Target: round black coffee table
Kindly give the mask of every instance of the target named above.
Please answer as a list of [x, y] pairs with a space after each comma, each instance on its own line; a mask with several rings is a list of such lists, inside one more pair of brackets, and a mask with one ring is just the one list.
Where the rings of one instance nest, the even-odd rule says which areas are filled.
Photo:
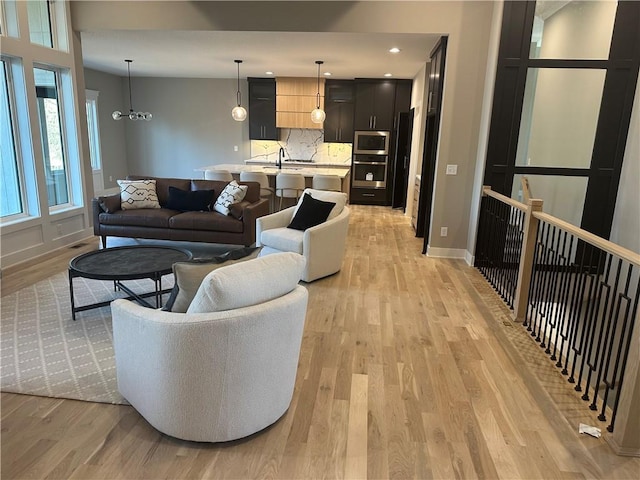
[[[74, 321], [76, 312], [82, 311], [109, 305], [110, 301], [101, 302], [77, 307], [75, 305], [73, 289], [73, 278], [78, 277], [99, 280], [109, 280], [114, 281], [114, 288], [122, 290], [130, 296], [125, 299], [134, 299], [145, 306], [152, 308], [154, 307], [143, 298], [155, 296], [156, 301], [155, 309], [162, 305], [162, 295], [171, 290], [162, 290], [162, 276], [171, 273], [173, 263], [190, 260], [192, 256], [190, 251], [178, 248], [159, 246], [123, 246], [103, 249], [87, 253], [73, 258], [69, 264], [69, 282], [72, 316]], [[154, 281], [155, 288], [153, 292], [137, 294], [122, 283], [122, 281], [148, 278]]]

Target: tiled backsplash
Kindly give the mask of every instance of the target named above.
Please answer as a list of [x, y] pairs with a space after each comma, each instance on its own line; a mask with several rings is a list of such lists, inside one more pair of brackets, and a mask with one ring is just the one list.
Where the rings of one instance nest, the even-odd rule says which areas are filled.
[[251, 140], [251, 160], [255, 160], [277, 162], [280, 146], [285, 149], [285, 159], [309, 161], [318, 164], [340, 164], [351, 165], [352, 144], [338, 143], [324, 143], [322, 130], [300, 129], [280, 129], [281, 137], [279, 141]]

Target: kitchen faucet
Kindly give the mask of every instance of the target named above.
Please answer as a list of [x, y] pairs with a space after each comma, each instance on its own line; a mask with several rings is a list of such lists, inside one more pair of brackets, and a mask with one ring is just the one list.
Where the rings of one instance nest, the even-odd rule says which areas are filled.
[[277, 163], [278, 169], [281, 169], [282, 167], [282, 158], [284, 157], [285, 153], [285, 151], [283, 147], [280, 147], [278, 157], [278, 165]]

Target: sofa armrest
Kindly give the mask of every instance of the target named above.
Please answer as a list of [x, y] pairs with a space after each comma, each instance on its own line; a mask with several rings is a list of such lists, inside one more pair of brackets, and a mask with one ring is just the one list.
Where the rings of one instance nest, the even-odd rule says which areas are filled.
[[285, 227], [290, 224], [296, 207], [293, 206], [269, 215], [262, 216], [256, 220], [256, 246], [262, 246], [260, 239], [261, 233], [266, 230]]
[[100, 228], [99, 215], [103, 211], [100, 205], [98, 198], [92, 198], [92, 218], [94, 235], [99, 236]]
[[245, 207], [242, 214], [242, 220], [244, 225], [245, 245], [248, 246], [256, 242], [256, 223], [257, 219], [266, 215], [269, 213], [269, 199], [262, 199]]
[[92, 198], [93, 225], [94, 234], [98, 236], [100, 235], [100, 226], [99, 215], [102, 213], [112, 213], [120, 209], [120, 193], [109, 195]]

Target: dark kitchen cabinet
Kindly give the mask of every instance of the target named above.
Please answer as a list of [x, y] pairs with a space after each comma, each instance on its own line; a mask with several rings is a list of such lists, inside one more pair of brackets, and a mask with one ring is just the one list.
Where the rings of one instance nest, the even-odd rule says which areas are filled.
[[396, 85], [396, 80], [357, 79], [355, 81], [356, 88], [354, 124], [354, 130], [386, 130], [391, 131], [394, 126], [394, 116]]
[[278, 130], [276, 127], [276, 86], [275, 79], [269, 78], [248, 78], [249, 88], [249, 137], [253, 140], [279, 140]]
[[324, 123], [324, 142], [343, 143], [352, 143], [354, 138], [353, 134], [354, 128], [354, 82], [351, 80], [327, 80], [325, 83], [325, 107], [326, 117]]

